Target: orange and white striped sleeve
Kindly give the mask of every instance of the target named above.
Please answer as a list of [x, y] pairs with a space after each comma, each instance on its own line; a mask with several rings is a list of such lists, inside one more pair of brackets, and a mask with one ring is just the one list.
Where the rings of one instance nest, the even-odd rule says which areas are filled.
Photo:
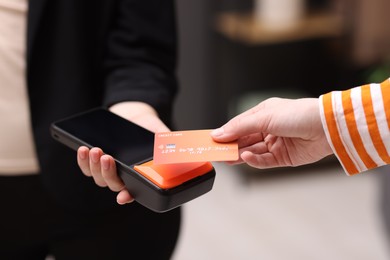
[[323, 126], [329, 143], [341, 164], [348, 175], [352, 175], [390, 163], [390, 78], [380, 84], [370, 84], [354, 88], [344, 91], [334, 91], [320, 96], [320, 113]]

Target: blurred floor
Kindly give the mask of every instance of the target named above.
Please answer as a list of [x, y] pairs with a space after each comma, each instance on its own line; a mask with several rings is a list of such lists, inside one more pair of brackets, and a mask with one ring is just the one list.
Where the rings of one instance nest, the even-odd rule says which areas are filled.
[[369, 259], [382, 260], [390, 259], [387, 239], [381, 217], [379, 201], [379, 173], [367, 173], [348, 178], [339, 166], [334, 164], [325, 164], [308, 167], [300, 167], [281, 173], [275, 170], [268, 174], [282, 175], [282, 177], [268, 178], [253, 178], [253, 173], [249, 174], [249, 180], [243, 177], [248, 175], [239, 172], [254, 170], [240, 166], [230, 167], [224, 164], [215, 164], [217, 175], [213, 190], [207, 194], [185, 205], [182, 233], [173, 260], [213, 260], [217, 259], [232, 260], [266, 259], [271, 260], [365, 260]]

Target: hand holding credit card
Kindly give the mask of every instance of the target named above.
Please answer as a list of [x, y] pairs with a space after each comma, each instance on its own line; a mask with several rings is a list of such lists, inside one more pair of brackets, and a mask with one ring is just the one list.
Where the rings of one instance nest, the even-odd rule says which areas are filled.
[[154, 147], [154, 154], [153, 156], [154, 164], [171, 164], [196, 162], [219, 161], [233, 161], [238, 160], [238, 146], [237, 142], [223, 143], [218, 143], [213, 140], [210, 135], [211, 130], [188, 130], [186, 131], [160, 132], [155, 134]]

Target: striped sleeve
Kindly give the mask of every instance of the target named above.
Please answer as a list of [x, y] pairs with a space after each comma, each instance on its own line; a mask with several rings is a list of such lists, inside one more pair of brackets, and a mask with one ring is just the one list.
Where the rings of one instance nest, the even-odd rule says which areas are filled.
[[329, 143], [345, 171], [348, 175], [352, 175], [390, 163], [390, 78], [380, 84], [370, 84], [354, 88], [344, 91], [334, 91], [320, 96], [320, 113], [323, 126]]

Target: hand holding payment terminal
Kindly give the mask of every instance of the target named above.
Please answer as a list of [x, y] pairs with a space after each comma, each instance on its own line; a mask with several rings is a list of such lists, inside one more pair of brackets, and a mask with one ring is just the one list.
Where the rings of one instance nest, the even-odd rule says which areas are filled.
[[128, 190], [138, 203], [156, 212], [166, 212], [204, 194], [211, 190], [215, 179], [215, 170], [210, 162], [181, 163], [177, 164], [153, 164], [154, 133], [147, 130], [103, 108], [96, 108], [52, 123], [50, 130], [54, 139], [75, 150], [81, 146], [94, 147], [100, 147], [104, 153], [111, 155], [115, 160], [118, 173], [124, 182]]

